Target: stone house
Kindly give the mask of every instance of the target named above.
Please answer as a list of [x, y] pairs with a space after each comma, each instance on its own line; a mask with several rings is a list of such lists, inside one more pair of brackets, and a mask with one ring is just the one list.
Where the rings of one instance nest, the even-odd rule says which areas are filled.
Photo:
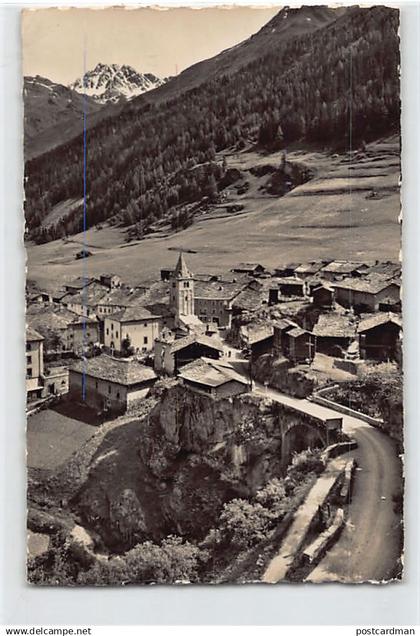
[[123, 352], [123, 342], [128, 338], [131, 346], [136, 353], [145, 353], [152, 350], [160, 332], [160, 317], [153, 314], [143, 307], [129, 307], [104, 318], [104, 344], [107, 349], [112, 349], [118, 352]]
[[61, 303], [70, 310], [77, 314], [87, 317], [96, 316], [98, 306], [100, 302], [107, 294], [109, 290], [98, 282], [94, 281], [77, 293], [68, 293], [61, 299]]
[[40, 398], [43, 390], [44, 380], [43, 336], [36, 331], [32, 327], [27, 327], [26, 332], [26, 389], [28, 401]]
[[43, 396], [54, 395], [63, 395], [67, 393], [69, 389], [69, 369], [65, 366], [50, 366], [45, 369]]
[[342, 281], [334, 284], [336, 302], [347, 308], [352, 308], [358, 312], [375, 312], [379, 310], [381, 303], [385, 302], [390, 303], [398, 303], [400, 300], [400, 285], [398, 281], [394, 280], [386, 280], [380, 276], [363, 279], [345, 279]]
[[144, 295], [143, 290], [134, 289], [123, 287], [117, 287], [110, 290], [99, 302], [96, 308], [96, 314], [99, 319], [102, 320], [107, 316], [123, 310], [129, 307], [141, 305], [140, 300]]
[[146, 397], [157, 378], [155, 372], [149, 367], [143, 365], [132, 359], [128, 360], [114, 358], [105, 354], [100, 356], [78, 361], [69, 369], [69, 399], [85, 404], [99, 412], [111, 412], [116, 414], [125, 412], [133, 404]]
[[358, 326], [357, 331], [359, 338], [359, 347], [360, 357], [364, 359], [370, 359], [380, 361], [396, 360], [399, 354], [398, 350], [402, 323], [400, 316], [390, 313], [373, 315], [361, 321]]
[[46, 306], [29, 306], [27, 312], [27, 319], [29, 324], [40, 333], [44, 336], [44, 349], [45, 353], [71, 352], [78, 354], [82, 353], [87, 350], [92, 346], [99, 343], [99, 324], [97, 320], [94, 316], [87, 318], [73, 312], [59, 304], [53, 303]]
[[204, 323], [214, 322], [221, 328], [230, 328], [231, 324], [233, 305], [235, 299], [246, 286], [246, 282], [242, 281], [236, 282], [226, 282], [218, 281], [212, 282], [196, 281], [194, 291], [194, 307], [195, 315]]

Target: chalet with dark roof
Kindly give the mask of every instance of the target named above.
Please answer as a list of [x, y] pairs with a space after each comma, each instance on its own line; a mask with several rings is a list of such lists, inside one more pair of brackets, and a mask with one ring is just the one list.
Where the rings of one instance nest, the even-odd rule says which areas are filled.
[[261, 274], [265, 272], [265, 267], [258, 263], [251, 263], [243, 262], [232, 268], [232, 272], [243, 274], [251, 275], [252, 276]]
[[359, 349], [361, 358], [381, 361], [396, 360], [400, 353], [400, 336], [402, 328], [402, 322], [400, 316], [392, 313], [375, 314], [364, 319], [359, 324], [357, 330], [359, 338]]
[[285, 277], [277, 279], [277, 285], [280, 292], [281, 296], [290, 297], [303, 297], [305, 294], [305, 281], [300, 278], [296, 277]]
[[283, 356], [295, 362], [309, 360], [313, 359], [315, 352], [315, 338], [312, 333], [302, 328], [294, 322], [288, 319], [280, 319], [274, 325], [273, 348], [273, 353], [278, 356]]
[[167, 330], [163, 330], [161, 336], [155, 341], [154, 362], [154, 367], [157, 373], [171, 375], [175, 375], [181, 367], [201, 357], [211, 358], [217, 360], [223, 355], [223, 345], [217, 336], [208, 336], [203, 334], [195, 333], [190, 334], [181, 338], [175, 339], [173, 332]]
[[360, 262], [355, 262], [340, 260], [336, 260], [329, 263], [322, 268], [319, 272], [320, 277], [330, 281], [338, 281], [350, 276], [358, 276], [358, 272], [360, 268], [363, 264]]
[[249, 383], [244, 377], [236, 372], [229, 363], [206, 358], [200, 358], [182, 367], [178, 375], [183, 385], [194, 392], [208, 396], [214, 399], [220, 399], [230, 397], [244, 393], [249, 390]]
[[356, 339], [356, 326], [354, 321], [351, 317], [334, 313], [320, 314], [317, 322], [311, 331], [315, 337], [315, 352], [335, 357], [343, 357], [351, 342]]
[[332, 307], [334, 303], [334, 289], [329, 283], [319, 281], [313, 288], [311, 292], [312, 302], [315, 306], [324, 309], [328, 309]]

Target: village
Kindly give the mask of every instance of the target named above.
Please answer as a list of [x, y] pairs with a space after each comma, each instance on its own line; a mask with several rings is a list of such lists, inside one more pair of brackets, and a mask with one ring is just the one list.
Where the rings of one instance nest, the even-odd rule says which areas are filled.
[[367, 368], [386, 361], [401, 368], [401, 269], [399, 264], [388, 262], [360, 263], [336, 260], [289, 264], [269, 271], [260, 263], [240, 263], [229, 272], [213, 275], [191, 272], [184, 254], [180, 253], [174, 270], [162, 269], [159, 280], [149, 286], [130, 288], [115, 274], [103, 274], [98, 279], [81, 277], [68, 283], [56, 296], [33, 289], [27, 293], [26, 377], [28, 415], [61, 403], [69, 405], [72, 416], [76, 404], [89, 415], [88, 422], [96, 424], [129, 411], [145, 397], [158, 378], [173, 377], [190, 390], [218, 399], [272, 386], [286, 394], [307, 398], [314, 390], [345, 380], [356, 379]]

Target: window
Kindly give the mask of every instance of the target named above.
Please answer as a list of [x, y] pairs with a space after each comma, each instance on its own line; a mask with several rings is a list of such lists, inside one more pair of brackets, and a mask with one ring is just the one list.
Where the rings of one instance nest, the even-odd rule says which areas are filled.
[[117, 331], [115, 334], [115, 338], [118, 339], [119, 335]]
[[118, 391], [116, 395], [117, 399], [120, 399], [120, 392]]
[[148, 337], [146, 336], [144, 336], [143, 341], [144, 344], [148, 344]]
[[27, 368], [26, 374], [27, 376], [27, 378], [32, 378], [32, 370], [31, 368]]
[[31, 344], [32, 343], [28, 342], [26, 344], [26, 351], [31, 351]]
[[113, 323], [111, 323], [111, 331], [113, 331], [114, 327]]
[[189, 288], [189, 282], [184, 282], [184, 288]]
[[27, 360], [27, 364], [30, 365], [32, 364], [32, 355], [28, 355], [26, 356]]
[[111, 385], [108, 385], [108, 393], [111, 394]]
[[109, 330], [107, 326], [106, 331], [106, 335], [109, 336]]
[[95, 388], [98, 389], [98, 382], [96, 379], [95, 384]]
[[144, 327], [147, 327], [148, 325], [148, 324], [146, 321], [144, 324]]

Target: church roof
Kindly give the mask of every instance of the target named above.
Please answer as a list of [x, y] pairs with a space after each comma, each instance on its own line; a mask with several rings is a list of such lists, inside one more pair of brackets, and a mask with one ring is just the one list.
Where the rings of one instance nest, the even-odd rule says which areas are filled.
[[175, 269], [174, 273], [175, 277], [184, 278], [188, 278], [192, 277], [192, 275], [187, 266], [182, 252], [180, 252], [178, 262]]

